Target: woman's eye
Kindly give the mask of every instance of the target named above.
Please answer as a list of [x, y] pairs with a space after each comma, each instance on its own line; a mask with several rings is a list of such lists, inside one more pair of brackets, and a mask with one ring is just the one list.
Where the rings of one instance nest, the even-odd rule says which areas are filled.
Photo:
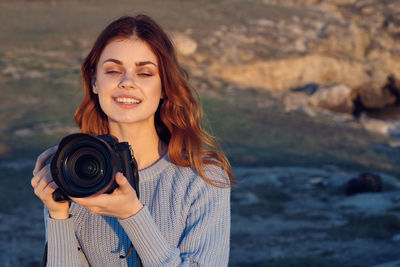
[[106, 71], [105, 74], [116, 74], [121, 73], [119, 71], [111, 70], [110, 71]]
[[138, 73], [138, 76], [145, 77], [149, 77], [154, 76], [150, 73]]

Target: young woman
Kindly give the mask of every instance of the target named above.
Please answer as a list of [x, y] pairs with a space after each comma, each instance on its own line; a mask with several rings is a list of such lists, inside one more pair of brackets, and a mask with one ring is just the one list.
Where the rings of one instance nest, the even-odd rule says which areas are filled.
[[[139, 15], [135, 17], [122, 17], [109, 24], [100, 35], [82, 65], [82, 72], [85, 90], [85, 96], [75, 115], [75, 119], [82, 132], [94, 135], [110, 134], [131, 145], [138, 165], [140, 182], [139, 186], [140, 198], [124, 176], [118, 172], [115, 179], [119, 187], [110, 194], [104, 194], [81, 198], [73, 198], [71, 202], [55, 202], [52, 198], [52, 193], [57, 187], [52, 178], [47, 161], [56, 151], [57, 147], [49, 148], [38, 157], [31, 182], [35, 193], [45, 205], [46, 240], [48, 244], [47, 262], [49, 266], [136, 266], [140, 264], [144, 266], [227, 266], [229, 256], [230, 214], [230, 187], [234, 181], [230, 165], [214, 138], [202, 128], [202, 111], [195, 99], [184, 72], [178, 64], [172, 43], [163, 30], [149, 16]], [[139, 263], [133, 253], [128, 253], [131, 243], [141, 259]]]

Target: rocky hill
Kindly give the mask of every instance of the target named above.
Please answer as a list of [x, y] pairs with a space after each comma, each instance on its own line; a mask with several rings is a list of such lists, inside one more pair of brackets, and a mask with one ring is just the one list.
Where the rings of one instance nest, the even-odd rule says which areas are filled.
[[331, 103], [314, 97], [311, 105], [349, 113], [356, 112], [360, 109], [378, 109], [400, 103], [400, 2], [395, 0], [287, 0], [283, 1], [266, 0], [252, 4], [258, 4], [258, 12], [238, 23], [217, 25], [208, 32], [202, 34], [188, 29], [185, 34], [178, 34], [176, 40], [184, 61], [192, 70], [195, 75], [218, 84], [218, 80], [239, 84], [244, 87], [253, 87], [266, 90], [286, 92], [292, 89], [301, 88], [311, 83], [322, 86], [342, 85], [343, 88], [327, 94], [340, 96], [329, 99]]

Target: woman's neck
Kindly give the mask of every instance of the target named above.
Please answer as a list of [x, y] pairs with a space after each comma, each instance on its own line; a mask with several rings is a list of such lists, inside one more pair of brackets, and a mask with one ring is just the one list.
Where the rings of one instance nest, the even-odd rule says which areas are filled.
[[118, 138], [119, 142], [128, 142], [131, 146], [139, 169], [143, 169], [150, 166], [162, 156], [166, 151], [166, 145], [162, 143], [157, 134], [155, 127], [143, 127], [139, 125], [125, 125], [113, 123], [109, 123], [110, 134]]

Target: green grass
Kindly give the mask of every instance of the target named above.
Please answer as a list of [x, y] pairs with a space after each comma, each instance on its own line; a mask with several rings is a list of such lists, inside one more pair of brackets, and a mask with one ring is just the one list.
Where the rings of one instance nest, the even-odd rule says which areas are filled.
[[273, 166], [280, 165], [313, 166], [318, 167], [332, 164], [347, 168], [375, 170], [380, 170], [400, 174], [400, 167], [397, 163], [397, 157], [376, 153], [372, 146], [375, 143], [383, 143], [387, 141], [385, 137], [372, 134], [360, 129], [354, 129], [334, 123], [330, 118], [322, 116], [311, 118], [302, 113], [285, 113], [282, 107], [274, 106], [261, 108], [257, 107], [257, 96], [251, 96], [246, 98], [204, 98], [204, 108], [213, 133], [218, 137], [231, 160], [234, 165], [252, 165]]

